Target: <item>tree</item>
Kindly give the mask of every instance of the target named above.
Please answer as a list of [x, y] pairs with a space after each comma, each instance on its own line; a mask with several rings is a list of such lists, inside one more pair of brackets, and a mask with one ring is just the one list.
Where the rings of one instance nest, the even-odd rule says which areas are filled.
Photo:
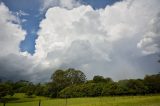
[[98, 75], [93, 77], [93, 82], [97, 83], [101, 82], [105, 82], [105, 80], [103, 76], [100, 76]]
[[144, 82], [147, 87], [148, 87], [149, 91], [149, 93], [160, 93], [160, 74], [159, 73], [155, 75], [146, 75], [144, 79]]
[[74, 68], [69, 68], [71, 69], [67, 69], [65, 72], [65, 76], [64, 76], [66, 79], [69, 85], [78, 84], [84, 83], [86, 81], [86, 77], [84, 73], [82, 71], [73, 69]]
[[114, 81], [112, 79], [108, 77], [109, 78], [105, 78], [102, 76], [97, 75], [93, 77], [93, 82], [96, 83], [109, 83]]
[[44, 87], [46, 86], [39, 84], [41, 83], [37, 84], [35, 88], [35, 93], [34, 91], [35, 95], [40, 96], [44, 96]]
[[118, 94], [117, 90], [118, 92], [118, 87], [119, 87], [117, 83], [113, 82], [114, 83], [109, 83], [104, 86], [102, 93], [103, 96], [108, 96], [109, 95], [114, 96], [112, 95], [117, 95]]
[[143, 80], [139, 79], [132, 79], [128, 80], [128, 81], [127, 85], [129, 89], [129, 91], [128, 92], [133, 95], [140, 94], [145, 94], [147, 91], [147, 87], [144, 85]]
[[31, 83], [29, 81], [21, 80], [16, 82], [15, 82], [13, 86], [13, 90], [18, 93], [26, 93], [27, 91], [27, 86]]
[[112, 83], [115, 82], [111, 79], [113, 78], [108, 78], [110, 77], [106, 78], [105, 77], [105, 82], [108, 83]]
[[143, 80], [141, 79], [130, 79], [128, 80], [120, 80], [118, 83], [121, 89], [120, 94], [127, 95], [133, 95], [142, 94], [146, 94], [148, 89], [147, 85], [146, 87]]
[[27, 85], [27, 90], [25, 94], [29, 97], [32, 97], [33, 93], [34, 95], [35, 89], [35, 85], [32, 83], [31, 83]]
[[61, 98], [62, 97], [64, 98], [67, 97], [93, 97], [100, 96], [103, 88], [103, 83], [86, 83], [82, 84], [74, 85], [64, 88], [63, 90], [61, 90], [59, 94]]
[[49, 92], [55, 96], [51, 96], [53, 97], [57, 96], [60, 91], [66, 87], [76, 84], [80, 84], [85, 82], [86, 81], [86, 77], [84, 73], [82, 71], [73, 69], [74, 68], [70, 68], [66, 70], [60, 70], [60, 69], [55, 71], [52, 75], [51, 77], [52, 81], [49, 85], [49, 89], [53, 89], [51, 90], [53, 91]]
[[8, 86], [4, 84], [0, 84], [0, 99], [8, 94]]
[[4, 83], [0, 83], [0, 98], [1, 98], [7, 95], [13, 96], [14, 95], [13, 86], [12, 88], [12, 83], [8, 82]]
[[60, 70], [56, 70], [52, 75], [51, 78], [53, 83], [54, 83], [61, 86], [61, 87], [65, 87], [67, 84], [66, 83], [65, 72], [64, 71], [59, 69]]
[[64, 71], [62, 70], [57, 70], [52, 74], [51, 78], [53, 83], [57, 83], [56, 84], [61, 86], [62, 87], [71, 86], [69, 85], [84, 83], [86, 81], [86, 77], [84, 73], [82, 71], [73, 69], [71, 68], [68, 69]]
[[15, 92], [14, 91], [13, 86], [14, 88], [14, 83], [12, 81], [8, 81], [4, 83], [7, 87], [8, 89], [8, 95], [13, 96]]
[[59, 97], [58, 96], [59, 91], [63, 89], [61, 86], [53, 82], [49, 82], [51, 83], [47, 83], [44, 88], [44, 96], [50, 97], [53, 98]]

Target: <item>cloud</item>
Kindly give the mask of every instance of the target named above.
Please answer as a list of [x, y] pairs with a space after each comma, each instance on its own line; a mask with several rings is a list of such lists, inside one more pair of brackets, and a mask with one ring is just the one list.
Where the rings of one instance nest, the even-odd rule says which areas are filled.
[[[36, 62], [36, 59], [26, 52], [20, 52], [20, 47], [19, 49], [20, 42], [24, 40], [26, 33], [26, 31], [22, 29], [21, 25], [19, 23], [19, 18], [14, 15], [13, 14], [3, 3], [0, 3], [0, 11], [1, 15], [0, 20], [0, 51], [1, 49], [0, 56], [0, 79], [11, 80], [15, 81], [20, 79], [31, 80], [35, 82], [37, 82], [39, 78], [39, 73], [43, 74], [43, 72], [46, 72], [46, 75], [44, 75], [45, 76], [48, 75], [46, 70], [48, 70], [49, 69], [45, 67], [45, 65]], [[43, 76], [39, 79], [43, 80]], [[47, 77], [44, 78], [48, 79]]]
[[[64, 8], [58, 7], [53, 7], [49, 9], [46, 13], [45, 18], [40, 24], [40, 29], [38, 33], [39, 37], [36, 41], [36, 52], [34, 56], [39, 58], [39, 60], [44, 60], [48, 62], [48, 65], [55, 67], [65, 68], [66, 67], [72, 67], [82, 69], [90, 75], [99, 74], [112, 76], [113, 78], [117, 79], [133, 77], [134, 74], [136, 78], [137, 77], [142, 77], [145, 73], [149, 72], [150, 68], [146, 69], [147, 66], [141, 67], [133, 62], [145, 60], [141, 58], [141, 52], [137, 45], [143, 38], [146, 33], [150, 28], [149, 22], [154, 19], [156, 15], [160, 12], [159, 4], [160, 2], [157, 0], [149, 1], [151, 0], [144, 0], [138, 1], [127, 0], [120, 2], [118, 2], [111, 6], [108, 6], [104, 9], [94, 10], [92, 7], [83, 5], [69, 10]], [[125, 75], [118, 76], [120, 72], [127, 74]], [[148, 61], [154, 61], [149, 59]]]
[[144, 38], [139, 42], [137, 46], [142, 49], [144, 54], [151, 54], [160, 53], [160, 13], [158, 13], [157, 16], [150, 21], [149, 26], [150, 27], [144, 36]]
[[19, 11], [15, 13], [18, 17], [24, 16], [28, 16], [29, 14], [21, 10], [19, 10]]
[[26, 32], [23, 30], [22, 29], [20, 25], [17, 23], [19, 23], [17, 19], [17, 16], [16, 18], [2, 2], [0, 5], [0, 11], [1, 15], [0, 20], [0, 47], [1, 52], [0, 53], [0, 57], [5, 56], [12, 53], [17, 54], [19, 53], [19, 44], [25, 37]]
[[21, 19], [22, 24], [23, 23], [27, 22], [27, 19]]
[[[17, 76], [22, 77], [20, 73], [18, 73], [22, 71], [22, 67], [25, 65], [20, 64], [23, 63], [24, 60], [20, 60], [18, 59], [20, 55], [19, 54], [20, 49], [19, 46], [20, 42], [25, 38], [26, 33], [21, 27], [18, 23], [17, 21], [17, 17], [15, 17], [3, 3], [0, 3], [0, 11], [1, 15], [0, 20], [0, 51], [1, 49], [0, 56], [0, 77], [2, 77], [8, 79], [16, 79], [16, 77], [13, 78], [13, 76]], [[28, 64], [29, 63], [25, 64], [28, 65]], [[23, 70], [27, 70], [25, 69], [23, 69]]]
[[80, 5], [80, 1], [78, 0], [42, 0], [41, 3], [42, 4], [41, 11], [46, 11], [48, 9], [52, 7], [58, 7], [56, 6], [64, 8], [71, 9]]
[[[54, 0], [54, 2], [57, 2], [56, 6], [46, 6], [46, 8], [49, 8], [45, 14], [45, 18], [41, 21], [39, 26], [38, 37], [36, 40], [35, 50], [35, 54], [31, 55], [26, 52], [20, 52], [19, 47], [20, 42], [24, 39], [26, 32], [22, 29], [20, 25], [17, 21], [17, 17], [13, 15], [3, 3], [0, 4], [0, 10], [2, 17], [0, 17], [0, 24], [4, 26], [0, 26], [0, 50], [1, 48], [0, 57], [0, 77], [3, 78], [15, 80], [22, 79], [30, 80], [36, 82], [43, 81], [47, 81], [54, 70], [58, 68], [75, 68], [83, 70], [86, 74], [88, 78], [92, 78], [93, 76], [98, 74], [107, 77], [111, 77], [116, 80], [120, 79], [129, 78], [138, 78], [142, 77], [146, 74], [152, 74], [158, 72], [160, 68], [159, 64], [155, 62], [157, 58], [154, 53], [159, 52], [159, 20], [160, 6], [159, 8], [160, 0], [133, 0], [126, 0], [118, 2], [111, 6], [107, 6], [104, 9], [94, 10], [91, 6], [81, 5], [76, 6], [74, 2], [71, 0], [68, 3], [63, 0], [58, 1]], [[149, 54], [153, 53], [151, 55], [142, 55], [141, 49]], [[51, 4], [52, 0], [49, 2], [45, 1], [43, 2]]]

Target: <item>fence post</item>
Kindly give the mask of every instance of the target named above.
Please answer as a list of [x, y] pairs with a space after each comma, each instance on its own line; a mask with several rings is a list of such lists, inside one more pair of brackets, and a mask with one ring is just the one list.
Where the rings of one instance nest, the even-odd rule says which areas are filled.
[[5, 106], [6, 102], [4, 100], [4, 105], [2, 106]]
[[67, 95], [66, 97], [65, 106], [67, 106]]
[[39, 106], [41, 106], [41, 100], [39, 100]]

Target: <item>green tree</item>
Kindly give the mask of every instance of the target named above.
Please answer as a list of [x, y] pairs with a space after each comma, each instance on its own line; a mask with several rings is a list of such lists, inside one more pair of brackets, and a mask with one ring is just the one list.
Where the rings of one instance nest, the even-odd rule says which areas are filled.
[[82, 71], [78, 70], [76, 70], [71, 68], [64, 71], [62, 70], [57, 70], [52, 74], [51, 78], [53, 83], [56, 83], [57, 85], [62, 87], [63, 88], [67, 86], [71, 86], [69, 85], [84, 83], [86, 81], [86, 77], [84, 73]]
[[35, 88], [35, 93], [34, 91], [35, 95], [40, 96], [44, 96], [44, 90], [45, 86], [40, 84], [41, 83], [37, 84]]
[[60, 91], [66, 87], [76, 84], [80, 84], [85, 82], [86, 81], [86, 77], [84, 73], [82, 71], [73, 69], [71, 68], [70, 68], [66, 70], [57, 70], [53, 73], [51, 77], [52, 81], [49, 85], [48, 88], [53, 90], [48, 91], [55, 96], [54, 97], [58, 95]]
[[31, 83], [29, 81], [21, 80], [16, 82], [15, 82], [13, 86], [13, 90], [18, 93], [26, 93], [27, 91], [27, 86]]
[[103, 76], [101, 76], [97, 75], [93, 77], [93, 82], [97, 83], [101, 82], [105, 82], [105, 80]]
[[117, 83], [113, 82], [114, 83], [109, 83], [104, 86], [102, 93], [103, 96], [108, 96], [109, 95], [113, 96], [114, 95], [118, 95], [118, 91], [117, 93], [118, 89], [118, 87], [119, 87]]
[[32, 97], [33, 93], [34, 95], [35, 89], [35, 85], [32, 83], [31, 83], [27, 85], [27, 90], [25, 94], [29, 97]]
[[86, 82], [86, 77], [84, 73], [82, 71], [73, 69], [74, 68], [70, 68], [65, 71], [65, 75], [64, 76], [66, 80], [68, 83], [68, 85], [79, 84]]
[[7, 95], [13, 96], [14, 94], [13, 87], [12, 83], [13, 85], [13, 83], [7, 81], [6, 83], [0, 83], [0, 98], [1, 98]]
[[148, 88], [149, 93], [160, 93], [160, 73], [159, 73], [155, 75], [146, 75], [144, 79], [144, 82], [145, 84]]
[[0, 87], [0, 99], [8, 94], [8, 86], [6, 84], [2, 84], [1, 82]]
[[8, 95], [13, 96], [15, 92], [14, 91], [13, 86], [14, 88], [14, 83], [12, 81], [8, 81], [4, 83], [7, 87], [8, 91]]

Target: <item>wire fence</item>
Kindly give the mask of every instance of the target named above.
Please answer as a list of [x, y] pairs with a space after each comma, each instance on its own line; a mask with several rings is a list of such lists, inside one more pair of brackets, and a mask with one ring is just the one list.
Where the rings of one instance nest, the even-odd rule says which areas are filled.
[[66, 99], [56, 100], [56, 98], [53, 102], [53, 100], [41, 100], [41, 99], [36, 101], [32, 101], [18, 102], [10, 102], [4, 101], [0, 103], [0, 106], [68, 106], [68, 98], [64, 98]]

